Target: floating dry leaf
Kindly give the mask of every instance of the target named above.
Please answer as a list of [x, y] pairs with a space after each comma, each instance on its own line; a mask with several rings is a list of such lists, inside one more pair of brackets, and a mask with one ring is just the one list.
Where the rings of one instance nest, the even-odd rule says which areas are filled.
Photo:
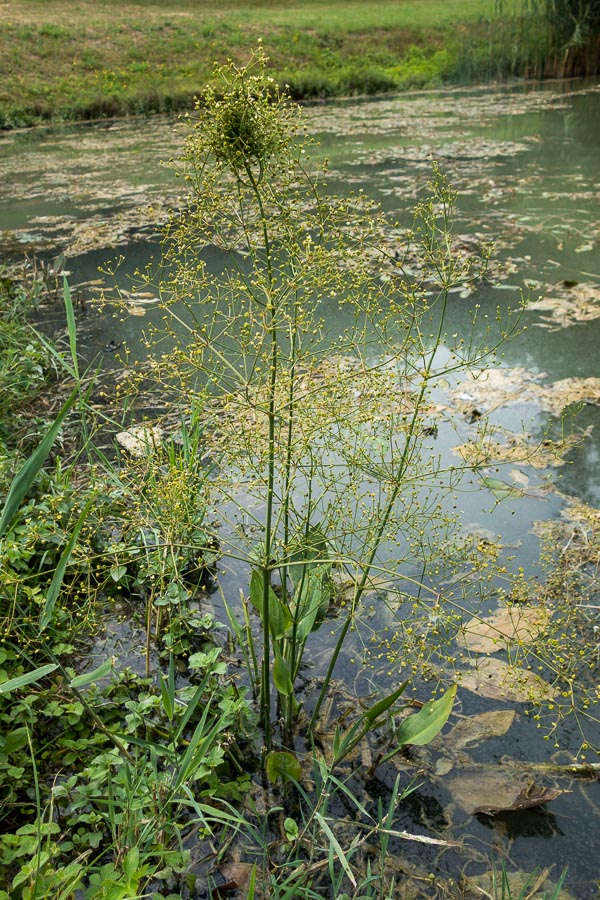
[[[522, 403], [532, 399], [528, 392], [530, 387], [535, 385], [537, 376], [522, 366], [512, 368], [493, 368], [481, 373], [472, 373], [460, 384], [455, 387], [450, 393], [453, 404], [460, 412], [467, 416], [472, 413], [475, 407], [479, 405], [484, 405], [483, 412], [487, 414], [497, 408], [516, 403]], [[483, 414], [480, 410], [478, 418]]]
[[537, 375], [522, 367], [492, 369], [476, 376], [472, 375], [450, 393], [453, 404], [463, 414], [468, 415], [474, 408], [479, 407], [479, 417], [501, 407], [514, 404], [531, 403], [539, 405], [545, 410], [558, 416], [567, 405], [581, 403], [600, 405], [600, 378], [595, 377], [583, 378], [567, 378], [548, 384], [538, 384], [539, 380], [546, 376], [542, 373]]
[[467, 664], [469, 667], [454, 673], [460, 686], [478, 695], [493, 699], [526, 703], [537, 703], [554, 699], [558, 694], [557, 690], [533, 672], [514, 666], [494, 657], [488, 657]]
[[600, 378], [596, 377], [586, 378], [568, 378], [546, 385], [536, 385], [532, 391], [533, 399], [540, 403], [544, 409], [555, 415], [560, 415], [565, 407], [572, 404], [579, 404], [600, 405]]
[[[503, 429], [495, 429], [479, 441], [468, 441], [453, 448], [453, 452], [472, 466], [480, 466], [495, 462], [525, 463], [536, 469], [563, 466], [566, 453], [581, 441], [581, 437], [574, 433], [557, 442], [546, 438], [540, 441], [533, 441], [529, 434], [519, 434]], [[518, 472], [518, 481], [528, 483], [527, 477]], [[502, 435], [502, 440], [496, 440], [494, 435]], [[519, 489], [515, 487], [513, 491], [518, 494]]]
[[452, 796], [454, 803], [470, 814], [480, 814], [493, 815], [522, 810], [539, 806], [554, 799], [566, 791], [541, 787], [530, 781], [520, 780], [512, 768], [495, 765], [484, 765], [471, 768], [450, 777], [443, 783]]
[[464, 624], [457, 642], [474, 653], [492, 653], [504, 649], [509, 643], [530, 643], [547, 630], [550, 619], [550, 612], [544, 607], [535, 607], [521, 605], [503, 607], [491, 616], [485, 617], [473, 617]]
[[549, 315], [541, 315], [541, 321], [534, 324], [555, 331], [579, 323], [590, 321], [600, 317], [600, 285], [589, 283], [573, 284], [569, 282], [563, 282], [559, 285], [551, 287], [547, 295], [528, 305], [528, 310], [547, 310]]

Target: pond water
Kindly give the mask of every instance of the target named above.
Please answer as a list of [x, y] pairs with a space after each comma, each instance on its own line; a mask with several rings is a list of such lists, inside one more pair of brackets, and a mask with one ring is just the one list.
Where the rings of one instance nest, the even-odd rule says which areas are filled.
[[[552, 469], [519, 465], [501, 459], [489, 470], [515, 492], [506, 502], [476, 478], [460, 496], [462, 519], [474, 532], [500, 534], [527, 575], [539, 570], [538, 522], [568, 515], [570, 496], [596, 507], [600, 501], [600, 85], [575, 83], [424, 93], [357, 102], [339, 102], [307, 108], [310, 130], [320, 143], [315, 153], [329, 158], [329, 182], [335, 191], [363, 189], [405, 222], [431, 174], [430, 157], [436, 158], [459, 194], [456, 231], [466, 243], [476, 237], [494, 241], [501, 266], [496, 286], [454, 294], [448, 329], [460, 333], [470, 327], [472, 303], [480, 303], [483, 316], [518, 307], [521, 289], [534, 301], [524, 314], [526, 329], [504, 347], [502, 365], [509, 372], [508, 383], [468, 383], [458, 389], [459, 437], [467, 440], [472, 412], [487, 414], [491, 422], [519, 432], [522, 425], [541, 440], [548, 421], [556, 427], [563, 403], [582, 401], [577, 426], [591, 429], [586, 441], [569, 452], [567, 465]], [[123, 274], [135, 271], [156, 249], [155, 239], [170, 207], [181, 205], [180, 187], [171, 170], [159, 163], [179, 152], [183, 139], [181, 126], [173, 120], [155, 119], [37, 129], [0, 135], [0, 246], [8, 259], [32, 252], [50, 260], [64, 252], [74, 291], [85, 297], [106, 261], [124, 255]], [[518, 711], [507, 738], [497, 734], [466, 752], [444, 750], [443, 742], [415, 758], [415, 771], [450, 773], [429, 780], [403, 804], [398, 827], [463, 841], [470, 852], [444, 853], [419, 845], [415, 866], [457, 879], [460, 873], [476, 874], [494, 852], [517, 869], [554, 866], [552, 878], [567, 864], [570, 896], [584, 900], [597, 896], [597, 835], [600, 792], [597, 780], [557, 778], [553, 784], [564, 792], [545, 807], [498, 819], [471, 815], [465, 795], [474, 794], [503, 756], [528, 764], [548, 759], [556, 750], [543, 741], [517, 703], [507, 704]], [[89, 309], [79, 315], [83, 354], [116, 365], [106, 347], [125, 341], [135, 356], [143, 353], [140, 335], [153, 313], [121, 321]], [[459, 718], [508, 706], [483, 700], [476, 692], [462, 691], [458, 708]], [[450, 458], [457, 441], [455, 432], [441, 428], [436, 450]], [[581, 739], [575, 726], [560, 736], [561, 746], [577, 753]], [[235, 595], [243, 582], [239, 572], [224, 572], [224, 589]], [[330, 653], [326, 638], [320, 638], [314, 661]], [[339, 676], [357, 678], [348, 661]], [[559, 753], [554, 761], [565, 764], [571, 757]], [[404, 842], [397, 853], [409, 853]]]

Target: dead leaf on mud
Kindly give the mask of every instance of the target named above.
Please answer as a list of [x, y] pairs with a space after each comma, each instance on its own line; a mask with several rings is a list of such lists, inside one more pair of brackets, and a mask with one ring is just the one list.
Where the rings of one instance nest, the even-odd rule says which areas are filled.
[[231, 897], [233, 893], [241, 892], [239, 896], [248, 896], [248, 891], [250, 884], [250, 879], [254, 868], [251, 864], [237, 861], [233, 861], [222, 864], [219, 871], [220, 879], [216, 886], [211, 893], [212, 900], [226, 896]]
[[540, 806], [554, 799], [566, 791], [541, 787], [530, 781], [526, 782], [519, 779], [511, 768], [495, 765], [475, 766], [451, 777], [444, 781], [444, 785], [449, 791], [455, 804], [470, 814], [481, 814], [493, 816], [503, 813], [515, 812]]
[[471, 662], [465, 661], [468, 667], [454, 673], [459, 686], [481, 696], [493, 699], [526, 703], [537, 703], [554, 699], [558, 695], [558, 691], [536, 674], [493, 657], [488, 657]]
[[546, 631], [550, 620], [550, 613], [543, 607], [519, 606], [504, 607], [488, 617], [473, 617], [463, 625], [461, 634], [457, 637], [457, 643], [475, 653], [492, 653], [505, 649], [508, 643], [530, 643]]

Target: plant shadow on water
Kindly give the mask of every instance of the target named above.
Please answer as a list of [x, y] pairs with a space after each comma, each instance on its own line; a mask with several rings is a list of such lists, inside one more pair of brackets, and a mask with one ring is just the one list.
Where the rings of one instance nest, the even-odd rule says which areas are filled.
[[[153, 344], [167, 330], [148, 371], [140, 343], [140, 380], [155, 378], [153, 396], [167, 397], [179, 378], [181, 413], [140, 423], [137, 456], [123, 454], [121, 468], [105, 464], [112, 506], [97, 559], [105, 569], [103, 591], [139, 602], [141, 625], [115, 624], [103, 650], [126, 668], [131, 642], [140, 644], [145, 666], [110, 683], [97, 710], [122, 739], [117, 710], [127, 709], [127, 757], [106, 748], [96, 783], [58, 783], [52, 801], [69, 828], [95, 815], [97, 833], [110, 835], [116, 850], [91, 874], [87, 896], [103, 897], [100, 877], [129, 893], [149, 884], [158, 898], [160, 880], [181, 894], [190, 863], [181, 852], [165, 875], [166, 854], [200, 830], [223, 839], [216, 862], [200, 867], [202, 883], [236, 862], [242, 867], [222, 893], [282, 896], [381, 896], [408, 881], [412, 896], [482, 896], [475, 883], [459, 879], [489, 870], [490, 855], [521, 872], [568, 863], [575, 897], [594, 897], [591, 838], [579, 811], [585, 803], [596, 813], [597, 782], [572, 779], [596, 776], [585, 764], [584, 716], [555, 687], [576, 680], [577, 655], [559, 660], [579, 640], [592, 653], [591, 624], [559, 605], [556, 625], [530, 614], [539, 599], [551, 606], [560, 584], [539, 585], [534, 577], [538, 536], [527, 536], [527, 554], [510, 544], [524, 528], [519, 506], [528, 503], [527, 522], [568, 507], [550, 491], [554, 469], [527, 464], [544, 440], [561, 456], [566, 446], [539, 431], [525, 448], [503, 432], [522, 417], [494, 409], [502, 388], [484, 381], [457, 385], [453, 358], [484, 369], [489, 355], [473, 350], [494, 322], [498, 291], [480, 292], [470, 240], [451, 243], [458, 292], [450, 293], [448, 271], [437, 288], [446, 312], [424, 315], [416, 346], [398, 348], [398, 327], [385, 330], [390, 309], [409, 331], [435, 294], [418, 269], [419, 254], [395, 255], [413, 235], [383, 221], [383, 264], [368, 252], [381, 237], [377, 213], [354, 197], [326, 211], [334, 237], [318, 241], [324, 225], [305, 198], [263, 213], [282, 171], [265, 180], [264, 171], [288, 144], [262, 80], [224, 69], [231, 106], [217, 106], [216, 124], [192, 132], [180, 165], [202, 209], [186, 208], [172, 221], [163, 284], [120, 289], [128, 323], [82, 339], [89, 360], [111, 343], [132, 345], [140, 322]], [[545, 551], [574, 587], [594, 565], [593, 511], [582, 509]], [[365, 109], [382, 127], [397, 128], [393, 100], [379, 106], [339, 106], [335, 128], [364, 126]], [[426, 250], [439, 266], [431, 217], [452, 204], [446, 183], [437, 177], [433, 205], [420, 204]], [[204, 564], [219, 569], [212, 610], [187, 576], [191, 555], [200, 551]], [[463, 444], [477, 445], [477, 462], [465, 459], [468, 481], [460, 487], [449, 463], [456, 410]], [[256, 265], [211, 266], [196, 249], [215, 237], [222, 245], [212, 256], [243, 246]], [[119, 400], [137, 426], [135, 351], [132, 347]], [[38, 859], [39, 878], [23, 867], [15, 887], [33, 879], [39, 896], [61, 877], [47, 859]], [[218, 174], [230, 170], [224, 197], [196, 166], [207, 143]], [[430, 522], [440, 503], [443, 517], [457, 508], [468, 521], [458, 545], [449, 541], [455, 521]], [[446, 351], [429, 338], [448, 311], [443, 331], [475, 342]], [[219, 226], [219, 205], [238, 197], [242, 214]], [[548, 761], [548, 748], [536, 728], [536, 715], [564, 756]], [[545, 398], [538, 380], [513, 375], [521, 392]], [[480, 142], [452, 174], [466, 185]], [[408, 171], [424, 186], [428, 147]], [[195, 302], [209, 291], [218, 298], [202, 320]], [[367, 151], [386, 167], [402, 148]], [[230, 623], [231, 640], [215, 639], [215, 618]], [[527, 152], [512, 137], [502, 148], [506, 158]], [[399, 279], [402, 304], [385, 291], [391, 276]], [[515, 351], [537, 359], [538, 336]], [[508, 171], [497, 165], [493, 188], [502, 193]], [[362, 314], [373, 300], [377, 314], [370, 333]], [[86, 878], [84, 864], [72, 856], [72, 878]], [[454, 688], [441, 690], [458, 676], [461, 686], [449, 719]], [[96, 839], [81, 825], [80, 840], [88, 851]], [[245, 697], [257, 704], [260, 729], [252, 721]], [[511, 252], [523, 252], [521, 230], [515, 245], [501, 232]], [[360, 472], [358, 483], [343, 473], [342, 462]], [[98, 644], [99, 691], [106, 675]], [[241, 343], [242, 354], [231, 357], [229, 339]], [[13, 752], [24, 749], [27, 737], [20, 731]], [[66, 672], [63, 683], [78, 688], [77, 676]], [[492, 235], [503, 209], [483, 229]], [[240, 314], [239, 294], [245, 294], [249, 310]], [[339, 245], [354, 254], [345, 267]], [[446, 367], [446, 383], [429, 387]], [[536, 104], [543, 110], [555, 102], [547, 96]], [[373, 165], [358, 148], [360, 166]], [[589, 553], [581, 570], [581, 543]], [[103, 805], [108, 790], [112, 821]], [[83, 262], [96, 265], [97, 250]], [[458, 148], [447, 154], [452, 169]], [[429, 462], [444, 450], [444, 463]], [[261, 770], [250, 785], [248, 771]]]

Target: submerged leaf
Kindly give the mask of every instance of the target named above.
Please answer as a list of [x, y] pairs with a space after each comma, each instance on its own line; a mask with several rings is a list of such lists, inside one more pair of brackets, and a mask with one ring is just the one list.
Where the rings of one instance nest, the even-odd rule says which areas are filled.
[[459, 644], [476, 653], [493, 653], [505, 648], [508, 643], [531, 643], [547, 630], [550, 619], [548, 610], [540, 606], [535, 607], [519, 605], [504, 607], [488, 617], [473, 617], [464, 624], [458, 640]]
[[481, 476], [481, 480], [484, 486], [500, 501], [510, 498], [520, 498], [526, 495], [520, 488], [498, 479], [486, 476]]
[[475, 661], [470, 668], [464, 669], [456, 673], [460, 686], [481, 696], [502, 700], [537, 703], [555, 698], [559, 692], [535, 673], [509, 664], [495, 657], [490, 657]]
[[496, 815], [503, 812], [508, 813], [538, 806], [554, 799], [565, 791], [543, 788], [530, 781], [526, 782], [518, 777], [513, 769], [507, 766], [485, 765], [465, 770], [446, 779], [443, 784], [451, 793], [454, 803], [470, 814]]
[[537, 807], [556, 798], [567, 791], [557, 789], [541, 788], [532, 783], [521, 789], [516, 797], [509, 803], [505, 802], [499, 806], [491, 805], [478, 806], [473, 809], [473, 814], [483, 814], [492, 816], [502, 813], [522, 810]]
[[549, 872], [547, 868], [539, 873], [514, 872], [502, 871], [501, 877], [497, 871], [489, 871], [477, 876], [470, 876], [465, 879], [466, 885], [474, 887], [478, 896], [487, 897], [493, 897], [498, 888], [500, 876], [507, 886], [505, 896], [515, 898], [526, 898], [526, 900], [575, 900], [574, 896], [562, 887], [564, 873], [556, 884], [548, 879]]
[[460, 750], [470, 745], [477, 744], [494, 737], [503, 736], [513, 724], [516, 714], [515, 710], [509, 709], [501, 710], [495, 710], [469, 717], [457, 723], [444, 738], [444, 751], [450, 753]]

